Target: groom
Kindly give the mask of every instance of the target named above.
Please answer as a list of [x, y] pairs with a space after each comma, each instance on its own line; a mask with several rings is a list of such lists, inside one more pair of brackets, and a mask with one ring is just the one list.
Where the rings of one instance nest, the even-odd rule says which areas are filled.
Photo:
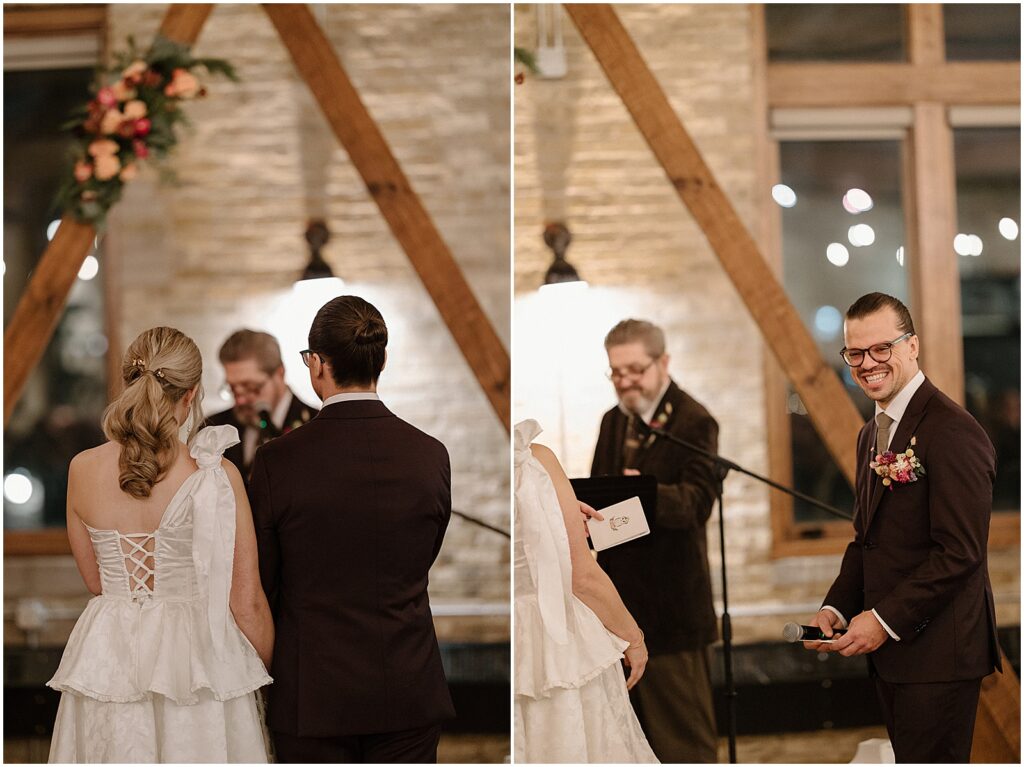
[[314, 319], [302, 357], [324, 409], [305, 426], [264, 445], [256, 452], [250, 489], [258, 542], [261, 579], [274, 613], [277, 636], [271, 672], [274, 678], [268, 716], [278, 761], [293, 763], [436, 763], [441, 721], [454, 717], [427, 596], [428, 572], [440, 549], [451, 512], [449, 457], [444, 445], [393, 415], [376, 396], [376, 384], [386, 359], [387, 329], [378, 309], [357, 296], [341, 296], [323, 306]]
[[996, 639], [995, 613], [987, 566], [987, 546], [995, 466], [994, 448], [982, 428], [966, 411], [939, 391], [918, 368], [919, 343], [909, 311], [897, 298], [874, 292], [857, 300], [846, 313], [844, 359], [861, 389], [875, 404], [875, 417], [863, 427], [858, 438], [854, 538], [847, 548], [839, 574], [813, 622], [829, 637], [840, 627], [847, 631], [832, 643], [804, 643], [809, 649], [837, 651], [846, 656], [866, 654], [897, 763], [967, 763], [970, 757], [981, 679], [1001, 666]]

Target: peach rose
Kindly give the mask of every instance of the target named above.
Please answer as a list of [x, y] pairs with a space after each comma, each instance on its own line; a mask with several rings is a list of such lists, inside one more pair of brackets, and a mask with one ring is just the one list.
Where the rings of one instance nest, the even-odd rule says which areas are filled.
[[113, 85], [111, 88], [118, 101], [126, 101], [135, 97], [136, 91], [128, 85], [122, 80]]
[[200, 88], [198, 80], [190, 73], [181, 67], [173, 71], [172, 76], [172, 81], [165, 87], [165, 94], [169, 96], [176, 96], [182, 98], [190, 98], [196, 95]]
[[121, 171], [119, 176], [121, 181], [127, 182], [135, 178], [138, 172], [137, 164], [132, 163], [125, 166]]
[[132, 100], [125, 105], [123, 111], [124, 118], [128, 120], [135, 120], [143, 118], [147, 115], [147, 108], [145, 103], [139, 100]]
[[119, 173], [122, 164], [116, 155], [101, 155], [96, 158], [95, 167], [95, 174], [97, 179], [101, 181], [109, 180]]
[[85, 161], [76, 161], [74, 168], [74, 177], [79, 183], [87, 181], [92, 176], [93, 166]]
[[148, 66], [143, 60], [134, 60], [122, 73], [123, 78], [135, 81], [147, 70]]
[[103, 117], [100, 126], [101, 132], [105, 134], [110, 134], [116, 132], [119, 127], [124, 120], [124, 115], [116, 109], [110, 109]]
[[116, 154], [118, 150], [118, 144], [112, 140], [106, 139], [99, 139], [90, 143], [88, 150], [90, 155], [97, 158], [103, 156], [107, 156]]

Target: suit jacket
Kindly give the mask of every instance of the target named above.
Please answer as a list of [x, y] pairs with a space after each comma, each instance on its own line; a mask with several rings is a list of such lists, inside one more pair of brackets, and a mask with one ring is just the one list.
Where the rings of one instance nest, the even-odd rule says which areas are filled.
[[[247, 425], [238, 419], [233, 408], [209, 416], [206, 420], [206, 425], [232, 425], [238, 430], [241, 441], [226, 450], [224, 456], [238, 468], [244, 481], [248, 484], [251, 467], [244, 464], [244, 433]], [[291, 403], [287, 411], [282, 431], [286, 433], [309, 421], [318, 412], [317, 408], [309, 406], [293, 394]]]
[[[624, 602], [644, 632], [651, 654], [702, 648], [717, 639], [717, 625], [712, 600], [705, 527], [715, 499], [717, 482], [713, 465], [705, 459], [667, 441], [651, 436], [640, 446], [635, 463], [641, 473], [653, 475], [658, 479], [657, 509], [653, 519], [648, 520], [652, 534], [601, 552], [598, 561], [615, 585]], [[718, 424], [703, 406], [671, 382], [655, 413], [654, 420], [666, 431], [714, 453], [717, 449]], [[617, 406], [604, 414], [590, 475], [621, 475], [623, 468], [623, 445], [629, 418]]]
[[890, 450], [902, 454], [916, 437], [914, 450], [925, 471], [916, 482], [886, 486], [870, 468], [878, 428], [872, 418], [863, 426], [858, 437], [854, 537], [846, 551], [839, 574], [825, 600], [850, 620], [862, 611], [874, 609], [901, 640], [888, 639], [869, 658], [874, 671], [886, 682], [944, 682], [982, 677], [1001, 667], [996, 637], [995, 612], [987, 565], [987, 547], [995, 466], [995, 452], [985, 432], [975, 419], [926, 379], [912, 398], [890, 442]]
[[379, 401], [350, 401], [328, 405], [308, 424], [263, 445], [256, 453], [250, 490], [258, 544], [261, 579], [275, 619], [276, 639], [271, 672], [274, 679], [268, 717], [271, 730], [303, 737], [324, 737], [391, 732], [434, 724], [454, 716], [427, 596], [428, 572], [439, 551], [451, 514], [450, 467], [447, 450], [441, 443], [395, 416]]

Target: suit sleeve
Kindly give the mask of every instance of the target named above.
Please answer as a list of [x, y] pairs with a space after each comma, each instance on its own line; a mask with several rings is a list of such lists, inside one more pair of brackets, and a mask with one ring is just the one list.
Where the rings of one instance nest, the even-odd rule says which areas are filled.
[[610, 470], [607, 468], [608, 458], [608, 448], [607, 441], [611, 438], [612, 428], [612, 413], [608, 412], [602, 419], [597, 442], [591, 468], [590, 476], [595, 477], [608, 474]]
[[991, 444], [979, 425], [964, 414], [932, 437], [933, 444], [922, 461], [927, 474], [929, 523], [932, 546], [929, 555], [891, 592], [872, 606], [897, 635], [904, 639], [913, 639], [936, 613], [947, 605], [954, 591], [977, 570], [985, 560], [992, 503], [992, 490], [995, 474], [995, 456]]
[[261, 584], [267, 596], [271, 609], [275, 610], [277, 593], [279, 585], [280, 548], [277, 530], [274, 522], [271, 489], [267, 466], [262, 449], [258, 449], [255, 455], [249, 489], [257, 541]]
[[[683, 461], [680, 473], [680, 482], [658, 485], [656, 523], [666, 529], [693, 530], [707, 523], [715, 500], [718, 482], [714, 464], [708, 459], [679, 448]], [[718, 424], [711, 416], [706, 415], [683, 422], [681, 430], [673, 430], [679, 437], [711, 453], [717, 453]]]
[[435, 561], [440, 551], [446, 531], [450, 521], [452, 508], [451, 491], [451, 472], [450, 459], [446, 449], [442, 447], [444, 453], [443, 460], [441, 500], [441, 508], [442, 516], [434, 544], [431, 563]]

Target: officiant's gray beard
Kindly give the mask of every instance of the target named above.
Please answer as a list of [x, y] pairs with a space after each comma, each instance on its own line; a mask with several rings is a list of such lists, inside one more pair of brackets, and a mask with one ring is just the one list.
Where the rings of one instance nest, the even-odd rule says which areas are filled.
[[630, 390], [619, 396], [619, 407], [621, 411], [627, 415], [634, 415], [641, 416], [656, 405], [656, 401], [644, 396], [642, 392], [637, 390]]

